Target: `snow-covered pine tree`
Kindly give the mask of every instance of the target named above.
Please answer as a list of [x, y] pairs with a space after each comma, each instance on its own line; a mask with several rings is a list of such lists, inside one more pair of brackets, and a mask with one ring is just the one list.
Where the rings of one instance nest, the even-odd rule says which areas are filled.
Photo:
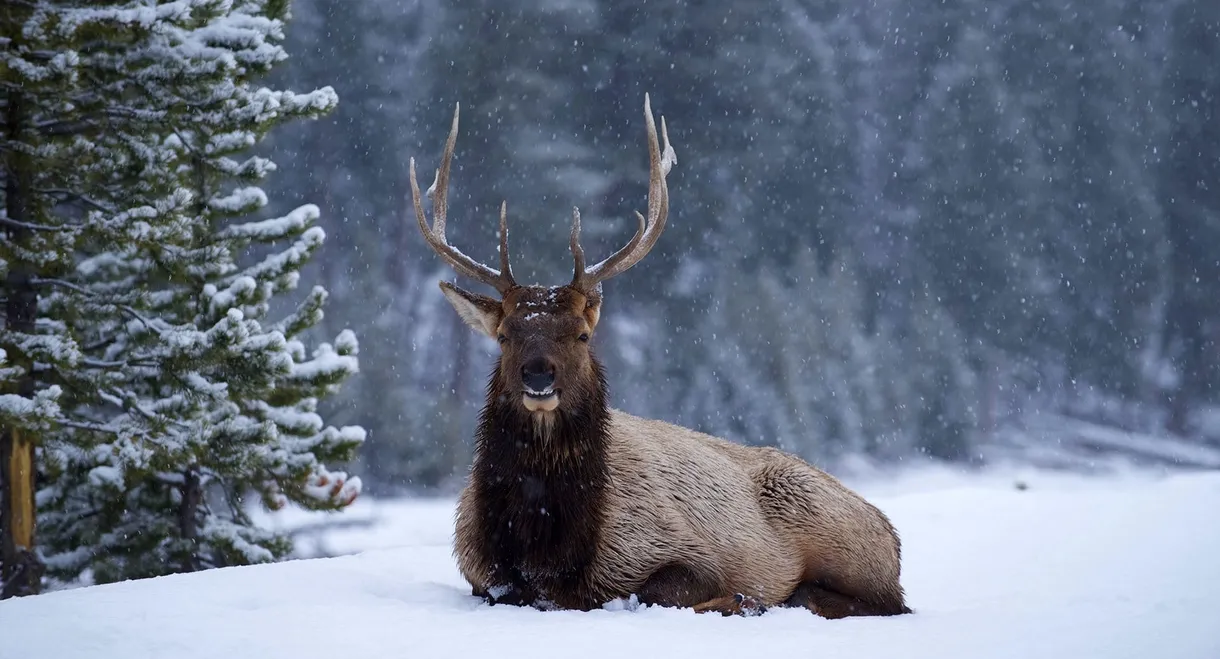
[[[275, 559], [290, 550], [287, 539], [252, 525], [246, 499], [252, 493], [274, 509], [290, 501], [315, 509], [342, 509], [358, 495], [361, 481], [324, 465], [350, 459], [365, 435], [361, 427], [330, 428], [316, 411], [317, 402], [356, 370], [356, 339], [349, 330], [309, 354], [303, 337], [321, 317], [326, 292], [315, 287], [288, 317], [272, 319], [272, 299], [297, 287], [300, 269], [323, 242], [315, 206], [305, 205], [277, 219], [252, 218], [268, 201], [256, 183], [275, 169], [268, 159], [247, 153], [267, 131], [283, 122], [328, 112], [338, 101], [330, 87], [299, 95], [260, 87], [256, 80], [285, 57], [281, 43], [289, 3], [275, 0], [184, 0], [180, 2], [40, 3], [21, 17], [19, 33], [64, 43], [20, 45], [27, 61], [49, 51], [72, 62], [79, 73], [68, 93], [48, 94], [31, 126], [63, 124], [62, 138], [48, 150], [73, 154], [54, 188], [80, 212], [57, 214], [67, 257], [38, 270], [32, 285], [39, 294], [37, 329], [23, 339], [56, 354], [17, 353], [35, 363], [33, 390], [45, 392], [30, 423], [46, 420], [38, 455], [45, 480], [38, 494], [39, 542], [51, 574], [69, 580], [87, 571], [99, 582]], [[2, 348], [21, 344], [22, 337], [6, 337]]]
[[[56, 10], [45, 3], [0, 3], [0, 204], [0, 276], [3, 282], [4, 325], [0, 337], [0, 599], [39, 592], [43, 569], [36, 550], [35, 499], [37, 445], [49, 440], [49, 432], [62, 415], [57, 403], [61, 388], [38, 377], [40, 373], [78, 363], [81, 355], [66, 326], [40, 317], [38, 306], [39, 279], [56, 276], [70, 269], [81, 226], [71, 210], [92, 199], [79, 184], [85, 178], [77, 167], [84, 148], [74, 137], [82, 127], [78, 102], [84, 94], [79, 60], [73, 49], [97, 23], [57, 21]], [[60, 29], [38, 29], [50, 21], [60, 22]]]

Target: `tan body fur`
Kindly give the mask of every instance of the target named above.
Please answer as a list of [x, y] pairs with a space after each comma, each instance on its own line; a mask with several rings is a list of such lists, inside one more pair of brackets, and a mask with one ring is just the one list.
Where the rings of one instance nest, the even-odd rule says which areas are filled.
[[[903, 612], [903, 592], [900, 583], [900, 541], [885, 515], [830, 475], [779, 449], [743, 446], [681, 427], [612, 410], [607, 455], [609, 489], [603, 503], [605, 515], [595, 559], [586, 567], [595, 597], [572, 608], [586, 608], [638, 593], [650, 576], [668, 565], [683, 565], [713, 577], [718, 593], [750, 595], [765, 607], [785, 604], [802, 581], [832, 585], [836, 591]], [[459, 568], [478, 593], [490, 588], [487, 558], [480, 553], [479, 526], [474, 522], [477, 488], [466, 487], [459, 502], [455, 546]], [[687, 599], [666, 604], [691, 607], [704, 603]]]

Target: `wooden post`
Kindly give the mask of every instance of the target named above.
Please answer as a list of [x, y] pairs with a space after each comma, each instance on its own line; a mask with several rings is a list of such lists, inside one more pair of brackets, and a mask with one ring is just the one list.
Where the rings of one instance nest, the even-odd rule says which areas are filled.
[[0, 436], [0, 484], [3, 488], [3, 510], [0, 514], [0, 587], [0, 599], [35, 594], [40, 591], [43, 568], [34, 551], [35, 508], [34, 495], [35, 470], [34, 463], [34, 445], [15, 428], [5, 428]]
[[19, 550], [32, 550], [34, 546], [34, 446], [24, 439], [19, 431], [13, 430], [13, 446], [11, 455], [9, 473], [13, 483], [12, 492], [11, 509], [14, 543]]

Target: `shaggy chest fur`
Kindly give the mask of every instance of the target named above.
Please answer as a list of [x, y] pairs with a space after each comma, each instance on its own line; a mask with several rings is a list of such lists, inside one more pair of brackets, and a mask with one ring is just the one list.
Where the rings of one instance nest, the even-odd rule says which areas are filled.
[[545, 433], [534, 426], [533, 419], [510, 410], [490, 410], [481, 423], [472, 482], [475, 488], [474, 505], [481, 551], [492, 572], [491, 594], [494, 599], [550, 602], [565, 608], [588, 608], [600, 604], [587, 574], [596, 557], [603, 523], [603, 506], [607, 484], [605, 413], [559, 415]]

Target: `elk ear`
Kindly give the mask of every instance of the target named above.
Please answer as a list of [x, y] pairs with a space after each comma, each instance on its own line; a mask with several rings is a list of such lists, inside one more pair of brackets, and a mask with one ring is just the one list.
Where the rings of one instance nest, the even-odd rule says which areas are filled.
[[500, 301], [490, 297], [466, 291], [448, 282], [442, 281], [438, 283], [443, 293], [462, 319], [474, 329], [494, 339], [497, 337], [497, 329], [502, 318], [502, 305]]

